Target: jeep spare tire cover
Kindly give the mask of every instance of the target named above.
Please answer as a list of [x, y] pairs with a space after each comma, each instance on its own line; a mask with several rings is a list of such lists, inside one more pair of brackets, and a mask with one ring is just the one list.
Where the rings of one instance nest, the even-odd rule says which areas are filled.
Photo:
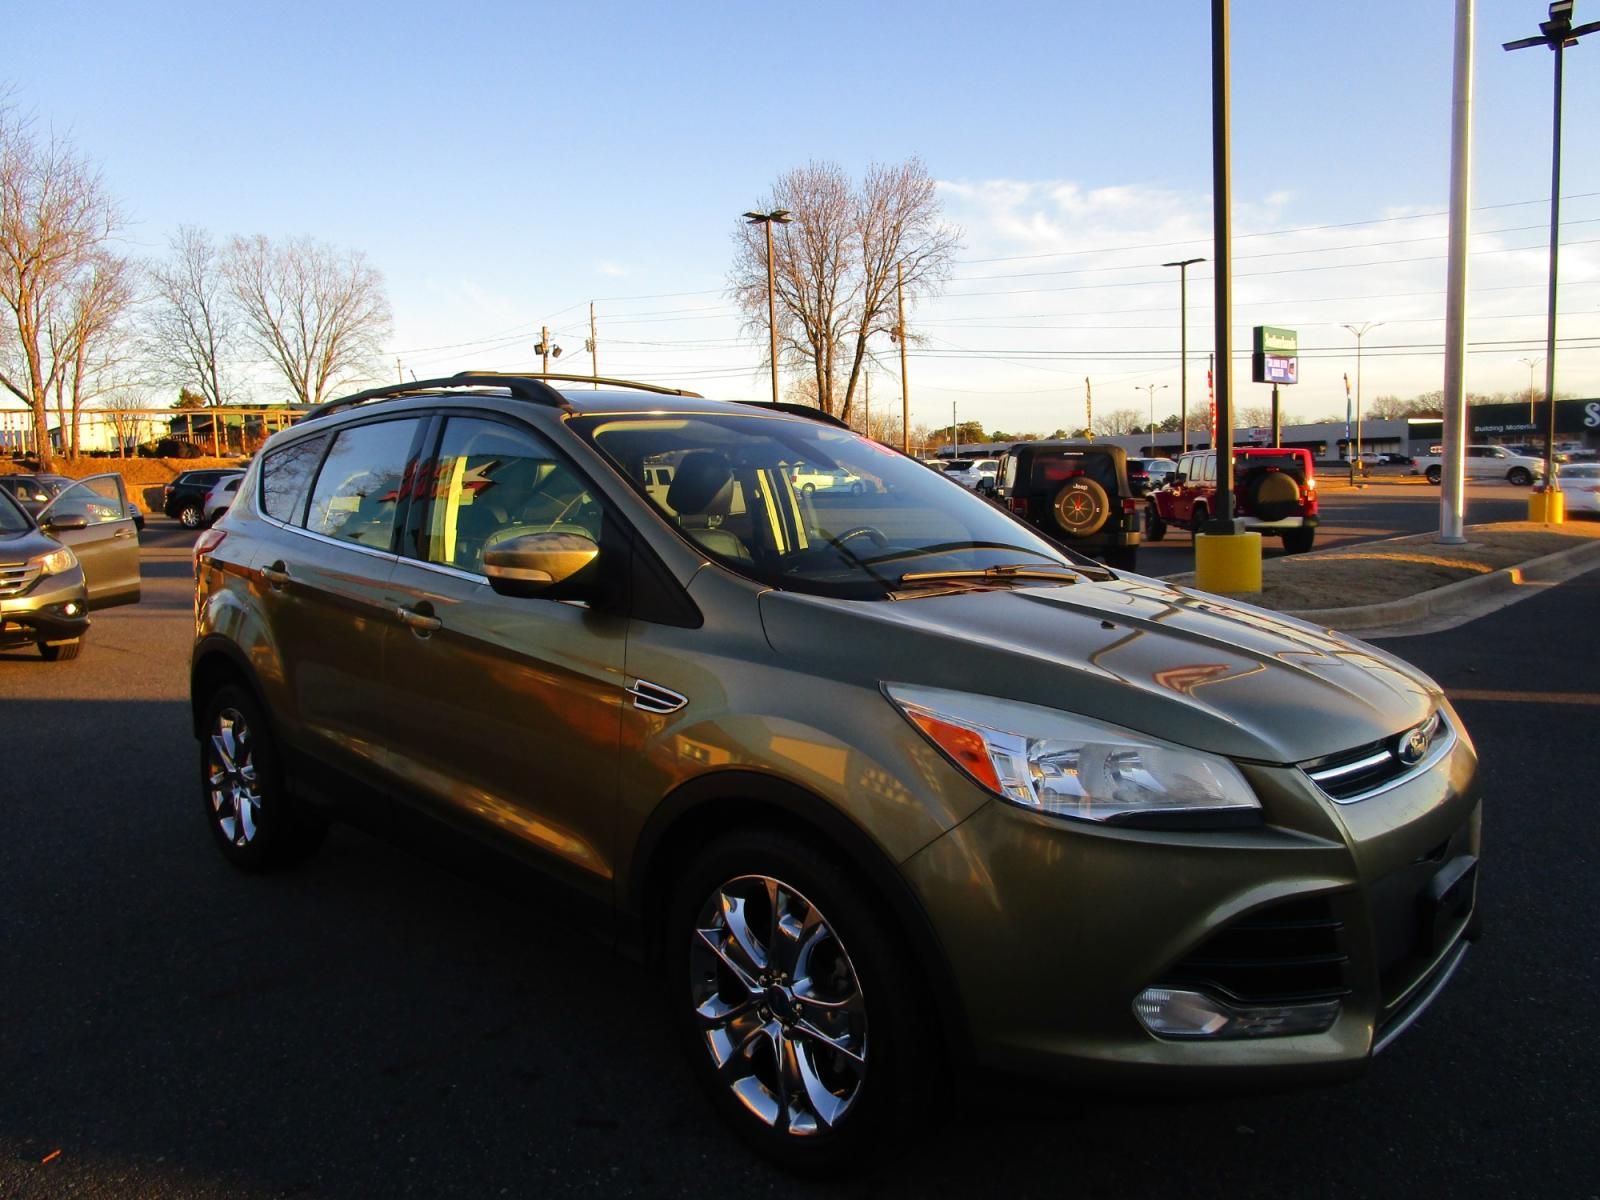
[[1110, 514], [1110, 503], [1105, 489], [1098, 483], [1086, 477], [1076, 477], [1058, 491], [1052, 503], [1052, 511], [1058, 527], [1069, 537], [1082, 538], [1092, 536], [1104, 526]]
[[1277, 521], [1300, 513], [1301, 504], [1299, 488], [1293, 476], [1281, 471], [1263, 471], [1252, 478], [1247, 485], [1246, 493], [1251, 513], [1258, 519], [1266, 521]]

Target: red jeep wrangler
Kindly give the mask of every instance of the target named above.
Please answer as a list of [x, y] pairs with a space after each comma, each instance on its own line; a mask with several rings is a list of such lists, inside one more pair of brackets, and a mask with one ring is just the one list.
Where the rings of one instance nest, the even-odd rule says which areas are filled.
[[[1313, 460], [1307, 449], [1251, 447], [1235, 449], [1235, 514], [1251, 530], [1280, 535], [1287, 554], [1311, 550], [1319, 521]], [[1162, 540], [1169, 525], [1197, 531], [1215, 510], [1216, 450], [1183, 454], [1169, 485], [1148, 495], [1144, 537], [1151, 542]]]

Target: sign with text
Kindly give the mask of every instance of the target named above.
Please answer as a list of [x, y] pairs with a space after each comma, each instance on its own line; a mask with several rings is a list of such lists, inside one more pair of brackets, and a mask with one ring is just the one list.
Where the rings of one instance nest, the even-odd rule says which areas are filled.
[[1267, 326], [1256, 326], [1253, 331], [1252, 380], [1258, 383], [1297, 384], [1297, 331]]

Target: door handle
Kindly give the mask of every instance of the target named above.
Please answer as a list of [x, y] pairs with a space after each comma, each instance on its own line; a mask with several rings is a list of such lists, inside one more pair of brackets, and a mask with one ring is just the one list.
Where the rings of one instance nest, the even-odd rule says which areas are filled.
[[443, 623], [441, 619], [430, 614], [400, 605], [394, 611], [402, 623], [409, 627], [421, 637], [441, 628]]
[[291, 577], [285, 568], [284, 564], [281, 560], [269, 566], [260, 569], [261, 576], [276, 590], [280, 590], [291, 581]]
[[113, 532], [113, 538], [124, 539], [131, 538], [134, 534], [132, 530], [124, 529], [120, 529]]

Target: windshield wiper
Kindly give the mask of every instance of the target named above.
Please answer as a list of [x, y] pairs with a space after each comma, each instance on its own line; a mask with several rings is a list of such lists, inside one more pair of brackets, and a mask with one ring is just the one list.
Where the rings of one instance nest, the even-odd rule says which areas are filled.
[[[1059, 582], [1074, 582], [1081, 578], [1099, 576], [1098, 572], [1088, 569], [1063, 565], [1004, 564], [980, 569], [956, 569], [902, 574], [898, 581], [901, 586], [929, 582], [964, 581], [985, 582], [1030, 579], [1043, 579]], [[1108, 572], [1104, 577], [1112, 578]]]

